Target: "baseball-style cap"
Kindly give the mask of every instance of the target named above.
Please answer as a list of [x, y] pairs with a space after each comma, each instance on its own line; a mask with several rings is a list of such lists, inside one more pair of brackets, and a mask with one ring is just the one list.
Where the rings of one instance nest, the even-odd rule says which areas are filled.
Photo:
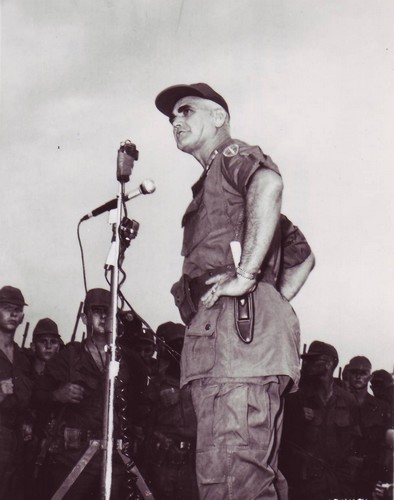
[[93, 306], [99, 306], [110, 307], [111, 301], [111, 295], [109, 291], [104, 289], [99, 288], [95, 288], [88, 291], [85, 298], [84, 305], [84, 313], [86, 314], [89, 309]]
[[61, 338], [60, 337], [57, 324], [52, 320], [49, 318], [45, 318], [39, 320], [33, 331], [33, 341], [37, 339], [39, 337], [44, 335], [48, 336], [49, 335], [59, 338]]
[[171, 342], [178, 339], [184, 339], [185, 333], [185, 326], [181, 324], [170, 321], [158, 326], [157, 331], [157, 335], [161, 338], [166, 342]]
[[328, 344], [321, 341], [313, 341], [310, 345], [308, 349], [307, 353], [301, 355], [301, 359], [307, 359], [315, 356], [324, 355], [328, 355], [332, 357], [338, 361], [338, 355], [337, 351], [334, 346]]
[[364, 356], [355, 356], [349, 361], [348, 368], [349, 371], [361, 370], [362, 371], [370, 371], [372, 367], [370, 360]]
[[25, 303], [25, 300], [21, 291], [17, 288], [10, 286], [5, 286], [0, 289], [0, 303], [7, 303], [22, 306], [26, 306], [29, 305]]
[[383, 369], [373, 371], [371, 383], [373, 385], [378, 385], [389, 386], [393, 384], [393, 379], [391, 374], [387, 371]]
[[229, 115], [229, 111], [228, 106], [224, 98], [205, 83], [195, 83], [190, 85], [182, 84], [169, 87], [158, 94], [155, 101], [156, 107], [164, 114], [169, 117], [171, 116], [174, 106], [181, 98], [189, 96], [195, 96], [215, 102], [224, 108]]

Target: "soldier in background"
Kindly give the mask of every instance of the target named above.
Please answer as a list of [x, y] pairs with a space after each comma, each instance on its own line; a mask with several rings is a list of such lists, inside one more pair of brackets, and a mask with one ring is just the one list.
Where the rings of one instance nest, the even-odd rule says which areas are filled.
[[391, 374], [385, 370], [381, 369], [373, 372], [371, 382], [371, 389], [375, 397], [379, 399], [383, 400], [390, 404], [392, 411], [393, 407], [394, 384], [393, 379]]
[[[86, 326], [87, 334], [86, 340], [69, 344], [47, 363], [44, 375], [37, 380], [36, 403], [54, 407], [57, 411], [57, 418], [49, 450], [51, 459], [45, 470], [49, 490], [46, 498], [51, 498], [86, 451], [91, 440], [101, 440], [103, 436], [104, 398], [106, 384], [105, 363], [106, 358], [105, 347], [107, 343], [106, 322], [111, 300], [110, 292], [100, 288], [88, 290], [85, 299], [82, 319]], [[102, 469], [102, 451], [98, 450], [77, 479], [73, 482], [66, 496], [67, 500], [97, 500], [100, 496], [100, 481]], [[113, 461], [111, 498], [119, 499], [127, 497], [126, 470], [120, 455], [114, 450]], [[114, 440], [121, 437], [119, 422], [119, 403], [115, 398], [114, 425]], [[124, 363], [120, 363], [119, 379], [124, 379]]]
[[[40, 444], [45, 437], [46, 427], [52, 421], [54, 417], [48, 410], [47, 405], [41, 405], [35, 408], [31, 407], [26, 414], [23, 425], [25, 476], [24, 484], [27, 498], [35, 498], [41, 500], [41, 483], [42, 477], [38, 478], [39, 468], [36, 469], [36, 462], [40, 449]], [[29, 350], [26, 350], [31, 363], [31, 372], [33, 384], [37, 381], [39, 377], [43, 375], [46, 363], [58, 353], [63, 343], [60, 337], [57, 324], [49, 318], [44, 318], [39, 320], [33, 331], [32, 341]]]
[[390, 407], [388, 403], [373, 396], [368, 393], [368, 385], [371, 378], [371, 364], [368, 358], [364, 356], [356, 356], [349, 361], [349, 378], [350, 390], [354, 395], [358, 403], [359, 409], [359, 420], [361, 432], [358, 447], [358, 452], [363, 461], [359, 477], [357, 481], [357, 496], [363, 498], [370, 500], [375, 483], [381, 478], [381, 468], [380, 459], [386, 432], [390, 427], [391, 423], [391, 414]]
[[199, 500], [195, 471], [195, 452], [197, 424], [191, 398], [190, 386], [180, 387], [180, 366], [179, 361], [184, 339], [185, 329], [184, 325], [168, 322], [158, 326], [157, 333], [159, 343], [158, 366], [158, 375], [148, 387], [148, 396], [151, 402], [151, 412], [147, 429], [146, 454], [146, 466], [147, 476], [151, 483], [155, 500]]
[[326, 500], [333, 498], [354, 498], [358, 460], [355, 455], [356, 439], [359, 435], [357, 420], [357, 404], [354, 397], [334, 382], [333, 374], [338, 362], [338, 355], [335, 347], [320, 341], [312, 341], [307, 353], [302, 355], [307, 381], [298, 392], [287, 396], [285, 408], [285, 419], [280, 460], [280, 465], [289, 484], [289, 499], [294, 500]]
[[21, 291], [17, 288], [10, 286], [4, 286], [0, 291], [0, 500], [20, 500], [23, 496], [23, 437], [22, 428], [24, 415], [30, 402], [32, 387], [30, 372], [30, 364], [27, 357], [14, 341], [14, 336], [19, 325], [23, 322], [25, 301]]
[[128, 435], [130, 436], [131, 448], [131, 453], [140, 471], [144, 471], [143, 451], [142, 446], [145, 439], [144, 429], [151, 409], [151, 403], [147, 396], [147, 390], [150, 383], [156, 372], [156, 360], [154, 356], [156, 351], [156, 346], [153, 332], [148, 328], [143, 327], [143, 322], [130, 311], [122, 311], [118, 316], [120, 320], [121, 329], [121, 333], [117, 340], [122, 358], [128, 367], [129, 375], [129, 380], [125, 393], [127, 403], [126, 414], [127, 412]]
[[30, 347], [33, 354], [32, 362], [34, 374], [38, 376], [42, 375], [44, 371], [46, 363], [56, 354], [60, 351], [60, 347], [64, 345], [62, 341], [59, 333], [57, 324], [49, 318], [44, 318], [39, 320], [33, 332], [32, 341]]

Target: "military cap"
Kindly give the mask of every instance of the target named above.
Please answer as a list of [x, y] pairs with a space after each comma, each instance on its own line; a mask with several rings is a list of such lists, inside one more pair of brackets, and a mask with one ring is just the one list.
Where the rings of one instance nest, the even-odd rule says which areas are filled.
[[135, 339], [138, 344], [141, 343], [146, 343], [155, 344], [154, 336], [154, 332], [148, 328], [142, 328], [140, 332], [139, 331], [135, 337]]
[[157, 109], [167, 116], [170, 117], [173, 111], [175, 105], [182, 97], [195, 96], [215, 102], [224, 108], [229, 115], [228, 106], [224, 98], [205, 83], [195, 83], [190, 85], [182, 84], [169, 87], [160, 92], [156, 98], [155, 102]]
[[391, 374], [387, 371], [383, 369], [379, 369], [381, 370], [377, 370], [372, 373], [372, 378], [371, 383], [372, 385], [376, 384], [380, 384], [388, 387], [389, 386], [393, 384], [393, 379]]
[[168, 343], [178, 339], [184, 339], [185, 333], [185, 326], [181, 324], [175, 323], [170, 321], [160, 325], [157, 329], [157, 335], [161, 338]]
[[307, 359], [315, 356], [324, 355], [328, 355], [332, 357], [338, 361], [338, 355], [337, 351], [334, 346], [328, 344], [321, 341], [313, 341], [310, 345], [308, 349], [307, 353], [301, 355], [301, 359]]
[[54, 321], [49, 318], [45, 318], [39, 320], [33, 331], [33, 341], [35, 340], [39, 337], [45, 335], [49, 335], [54, 336], [58, 338], [60, 338], [57, 325]]
[[84, 305], [84, 313], [86, 313], [91, 307], [95, 306], [99, 306], [110, 307], [111, 301], [111, 295], [109, 291], [101, 288], [96, 288], [88, 291], [85, 298]]
[[370, 371], [372, 367], [371, 363], [370, 363], [369, 359], [364, 356], [355, 356], [349, 361], [348, 368], [349, 371], [359, 370], [366, 371]]
[[21, 291], [17, 288], [10, 286], [5, 286], [0, 289], [0, 303], [7, 303], [22, 306], [26, 306], [29, 305], [25, 303], [25, 300]]

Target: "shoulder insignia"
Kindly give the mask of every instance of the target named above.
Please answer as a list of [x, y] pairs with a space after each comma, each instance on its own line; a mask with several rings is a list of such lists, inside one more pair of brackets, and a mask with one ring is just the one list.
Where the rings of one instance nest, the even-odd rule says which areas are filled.
[[233, 157], [237, 155], [239, 151], [239, 145], [234, 143], [224, 149], [223, 154], [226, 157]]

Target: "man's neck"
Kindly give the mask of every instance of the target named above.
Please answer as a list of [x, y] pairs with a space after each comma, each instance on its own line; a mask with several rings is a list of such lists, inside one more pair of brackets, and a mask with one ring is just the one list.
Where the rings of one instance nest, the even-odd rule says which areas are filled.
[[11, 363], [13, 363], [14, 355], [14, 338], [15, 332], [10, 333], [8, 332], [0, 332], [0, 350], [2, 350], [7, 357]]
[[334, 383], [333, 377], [331, 376], [325, 375], [327, 376], [320, 377], [316, 382], [316, 390], [320, 398], [323, 402], [325, 405], [331, 397], [333, 393], [333, 389]]
[[0, 349], [4, 350], [13, 347], [15, 331], [13, 332], [4, 332], [0, 331]]
[[227, 133], [229, 132], [221, 131], [213, 137], [210, 141], [206, 141], [203, 147], [202, 147], [197, 151], [192, 153], [192, 154], [202, 166], [205, 170], [208, 166], [208, 163], [213, 152], [225, 141], [231, 139], [231, 136]]
[[107, 344], [106, 337], [106, 335], [97, 334], [93, 334], [87, 338], [87, 342], [91, 345], [95, 346], [101, 351], [99, 352], [104, 352], [105, 345]]
[[34, 371], [39, 375], [41, 375], [44, 371], [46, 362], [35, 357], [33, 365], [34, 369]]
[[350, 388], [352, 393], [355, 397], [359, 405], [362, 405], [364, 402], [368, 391], [366, 387], [365, 388], [357, 389]]

